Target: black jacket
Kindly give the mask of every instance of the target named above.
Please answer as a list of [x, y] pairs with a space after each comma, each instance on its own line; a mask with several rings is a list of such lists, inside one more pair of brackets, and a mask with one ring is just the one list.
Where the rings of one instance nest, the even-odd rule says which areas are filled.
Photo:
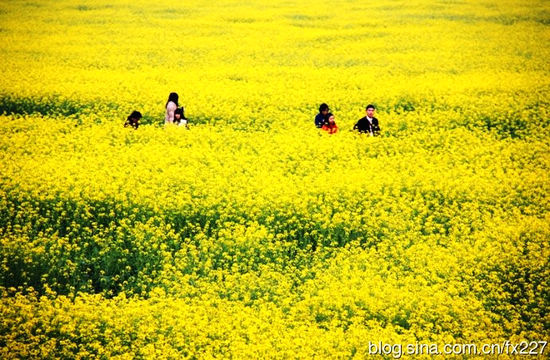
[[372, 125], [369, 121], [366, 116], [358, 120], [353, 129], [357, 130], [361, 133], [373, 133], [374, 136], [379, 135], [380, 131], [379, 123], [377, 118], [373, 117], [372, 120]]
[[320, 113], [316, 115], [315, 120], [315, 125], [317, 128], [321, 128], [327, 121], [328, 120], [326, 116]]

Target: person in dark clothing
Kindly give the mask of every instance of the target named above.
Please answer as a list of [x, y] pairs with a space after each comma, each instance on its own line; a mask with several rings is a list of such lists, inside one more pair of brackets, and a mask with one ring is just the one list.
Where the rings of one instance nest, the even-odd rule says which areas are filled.
[[375, 110], [374, 106], [369, 104], [366, 108], [366, 116], [360, 119], [355, 125], [353, 129], [357, 130], [361, 133], [367, 133], [371, 136], [376, 136], [380, 134], [380, 129], [378, 119], [374, 117]]
[[128, 127], [130, 126], [135, 129], [137, 129], [139, 125], [139, 122], [142, 117], [142, 115], [141, 113], [137, 111], [133, 111], [128, 117], [124, 125], [124, 127]]
[[316, 115], [315, 120], [315, 126], [318, 128], [322, 128], [323, 125], [328, 123], [328, 118], [329, 108], [327, 104], [324, 103], [320, 105], [319, 110], [319, 114]]

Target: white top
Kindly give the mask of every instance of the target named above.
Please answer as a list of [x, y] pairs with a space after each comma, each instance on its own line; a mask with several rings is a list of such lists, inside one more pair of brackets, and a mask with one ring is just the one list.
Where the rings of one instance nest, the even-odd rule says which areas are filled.
[[[372, 126], [373, 123], [373, 119], [368, 117], [367, 115], [366, 117], [367, 119]], [[373, 132], [371, 129], [369, 132], [370, 136], [373, 136]]]
[[165, 123], [173, 123], [174, 117], [174, 113], [177, 108], [177, 106], [173, 101], [169, 101], [166, 107]]

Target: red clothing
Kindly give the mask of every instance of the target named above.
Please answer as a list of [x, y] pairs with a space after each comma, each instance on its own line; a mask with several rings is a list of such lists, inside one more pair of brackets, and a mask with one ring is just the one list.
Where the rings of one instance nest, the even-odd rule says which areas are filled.
[[333, 124], [326, 124], [322, 126], [322, 130], [326, 131], [330, 134], [333, 134], [337, 132], [338, 131], [338, 127], [335, 123]]

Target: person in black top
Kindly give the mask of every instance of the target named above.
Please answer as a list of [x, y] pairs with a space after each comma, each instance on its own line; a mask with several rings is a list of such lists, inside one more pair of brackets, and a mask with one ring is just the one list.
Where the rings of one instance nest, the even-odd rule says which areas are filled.
[[328, 124], [328, 118], [327, 116], [329, 112], [329, 108], [327, 104], [324, 103], [320, 105], [319, 110], [319, 114], [316, 115], [315, 120], [315, 125], [317, 128], [321, 128], [324, 124]]
[[353, 129], [357, 130], [361, 133], [367, 133], [371, 136], [376, 136], [380, 134], [380, 129], [378, 119], [374, 117], [375, 109], [374, 105], [369, 104], [366, 108], [366, 116], [360, 119], [355, 125]]
[[133, 111], [128, 117], [124, 125], [124, 127], [131, 127], [135, 129], [137, 129], [139, 126], [139, 122], [142, 117], [142, 115], [141, 113], [137, 111]]

